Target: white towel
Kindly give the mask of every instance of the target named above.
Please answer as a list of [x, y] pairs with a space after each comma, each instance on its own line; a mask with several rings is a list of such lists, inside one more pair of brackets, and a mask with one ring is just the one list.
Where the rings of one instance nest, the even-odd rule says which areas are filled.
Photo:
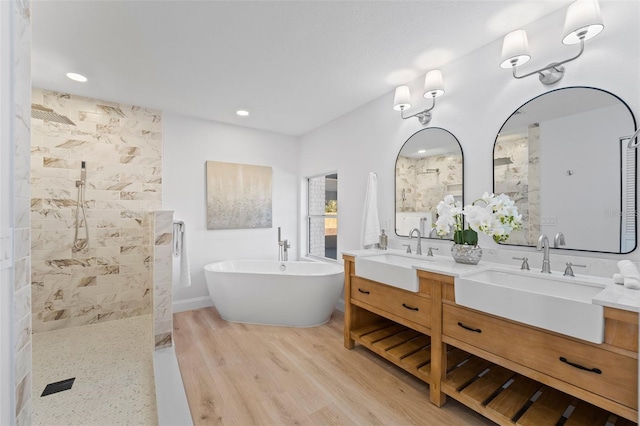
[[624, 278], [624, 286], [628, 288], [635, 289], [640, 289], [640, 273], [634, 263], [628, 260], [623, 260], [618, 262], [618, 267], [620, 271]]
[[369, 174], [362, 221], [362, 226], [361, 239], [363, 248], [367, 248], [378, 243], [381, 231], [377, 203], [377, 175], [371, 171]]
[[189, 260], [187, 251], [186, 232], [186, 225], [183, 223], [181, 223], [180, 230], [177, 234], [177, 241], [175, 241], [176, 247], [178, 248], [177, 252], [179, 253], [180, 259], [180, 282], [183, 287], [188, 287], [191, 285], [190, 270]]
[[617, 274], [613, 274], [613, 282], [616, 284], [624, 284], [624, 277], [622, 274], [616, 273]]

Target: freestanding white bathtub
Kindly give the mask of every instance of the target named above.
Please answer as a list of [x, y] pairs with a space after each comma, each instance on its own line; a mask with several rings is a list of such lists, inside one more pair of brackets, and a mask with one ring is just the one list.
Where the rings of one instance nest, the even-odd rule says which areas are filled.
[[298, 261], [281, 262], [266, 260], [234, 260], [207, 264], [204, 269], [208, 290], [217, 309], [223, 319], [234, 322], [299, 327], [311, 327], [323, 324], [329, 320], [343, 289], [343, 269], [341, 265], [318, 262]]

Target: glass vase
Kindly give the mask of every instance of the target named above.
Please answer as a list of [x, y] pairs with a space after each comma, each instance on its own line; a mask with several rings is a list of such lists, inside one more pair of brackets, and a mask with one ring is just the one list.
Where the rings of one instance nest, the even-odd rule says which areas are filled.
[[468, 264], [474, 265], [478, 264], [482, 256], [482, 251], [481, 247], [477, 245], [457, 244], [453, 244], [451, 250], [452, 256], [457, 263]]

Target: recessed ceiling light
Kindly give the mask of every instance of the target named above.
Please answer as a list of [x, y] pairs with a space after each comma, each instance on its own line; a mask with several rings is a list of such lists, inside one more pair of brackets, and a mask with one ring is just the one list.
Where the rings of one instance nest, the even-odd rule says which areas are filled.
[[426, 153], [426, 150], [424, 149], [422, 149], [417, 152], [419, 153]]
[[65, 75], [70, 79], [79, 82], [86, 82], [87, 80], [87, 78], [86, 77], [82, 75], [77, 73], [72, 73], [70, 72]]
[[237, 110], [236, 113], [237, 115], [245, 117], [245, 116], [249, 116], [249, 112], [245, 110]]

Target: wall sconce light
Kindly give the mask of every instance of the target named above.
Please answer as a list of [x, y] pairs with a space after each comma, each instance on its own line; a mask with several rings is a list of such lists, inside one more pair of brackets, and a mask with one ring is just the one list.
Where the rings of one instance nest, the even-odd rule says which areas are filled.
[[512, 68], [514, 78], [521, 79], [538, 73], [540, 82], [546, 85], [555, 83], [562, 79], [565, 70], [562, 65], [578, 58], [584, 52], [584, 42], [600, 33], [604, 27], [598, 0], [577, 0], [568, 7], [566, 15], [562, 43], [568, 45], [580, 43], [580, 50], [578, 54], [568, 59], [550, 64], [543, 68], [520, 76], [516, 75], [516, 68], [530, 60], [531, 59], [526, 31], [522, 30], [516, 30], [506, 35], [503, 42], [501, 68]]
[[444, 88], [442, 74], [440, 70], [432, 70], [427, 73], [425, 78], [424, 93], [424, 97], [427, 98], [431, 97], [433, 102], [431, 107], [406, 117], [402, 114], [404, 110], [411, 108], [409, 86], [400, 86], [396, 88], [394, 98], [394, 110], [401, 112], [401, 118], [406, 119], [417, 117], [421, 124], [426, 125], [431, 121], [431, 112], [435, 106], [435, 98], [444, 94]]

